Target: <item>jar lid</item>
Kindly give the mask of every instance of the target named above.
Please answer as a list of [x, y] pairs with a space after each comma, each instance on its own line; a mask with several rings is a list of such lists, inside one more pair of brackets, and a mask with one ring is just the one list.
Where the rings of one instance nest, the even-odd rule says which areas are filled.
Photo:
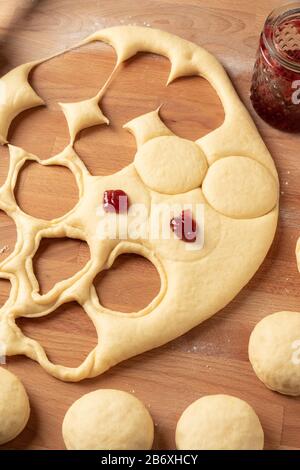
[[262, 35], [265, 46], [267, 47], [271, 55], [274, 57], [285, 67], [298, 72], [300, 71], [300, 2], [291, 3], [273, 10], [266, 20]]

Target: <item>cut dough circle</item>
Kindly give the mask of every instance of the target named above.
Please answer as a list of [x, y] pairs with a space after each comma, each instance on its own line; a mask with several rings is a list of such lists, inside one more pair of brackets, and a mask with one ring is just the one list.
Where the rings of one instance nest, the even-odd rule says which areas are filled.
[[150, 140], [140, 147], [135, 157], [135, 166], [143, 182], [151, 189], [163, 194], [175, 194], [187, 192], [200, 186], [207, 170], [208, 165], [204, 153], [198, 145], [191, 141], [174, 136], [162, 136]]
[[29, 400], [25, 388], [19, 379], [13, 374], [4, 368], [0, 368], [0, 445], [10, 441], [22, 432], [28, 421], [30, 414], [30, 409]]
[[260, 217], [268, 213], [276, 206], [278, 199], [278, 185], [275, 179], [265, 167], [256, 161], [247, 157], [231, 156], [216, 161], [209, 169], [203, 183], [202, 189], [207, 200], [214, 209], [226, 216], [234, 218], [251, 218]]
[[192, 403], [182, 414], [177, 424], [176, 433], [176, 445], [178, 450], [259, 450], [263, 449], [264, 443], [264, 433], [258, 417], [250, 405], [238, 398], [232, 396], [219, 394], [221, 395], [215, 395], [205, 396]]
[[300, 395], [300, 313], [296, 312], [282, 311], [270, 315], [261, 320], [255, 327], [250, 337], [249, 346], [249, 358], [255, 373], [260, 380], [269, 388], [283, 394], [295, 396]]
[[152, 447], [154, 435], [154, 428], [152, 418], [142, 402], [132, 395], [126, 392], [112, 389], [102, 389], [94, 391], [83, 396], [72, 404], [67, 412], [64, 419], [62, 429], [64, 441], [68, 450], [148, 450]]

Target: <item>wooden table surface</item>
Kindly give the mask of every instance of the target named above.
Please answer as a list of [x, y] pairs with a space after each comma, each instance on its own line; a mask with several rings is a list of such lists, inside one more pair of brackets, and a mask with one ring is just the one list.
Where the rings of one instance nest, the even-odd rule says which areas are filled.
[[[62, 419], [69, 406], [84, 393], [103, 387], [122, 389], [136, 394], [149, 408], [155, 422], [155, 449], [173, 449], [176, 422], [187, 405], [204, 394], [221, 393], [233, 394], [249, 402], [259, 415], [265, 432], [265, 449], [300, 449], [300, 399], [281, 396], [266, 389], [255, 376], [248, 361], [247, 350], [249, 336], [255, 324], [263, 317], [276, 311], [300, 309], [300, 279], [294, 254], [296, 241], [300, 233], [300, 175], [299, 136], [285, 134], [271, 128], [255, 115], [249, 101], [250, 80], [259, 34], [266, 16], [281, 1], [217, 0], [113, 0], [12, 1], [0, 0], [1, 74], [20, 63], [44, 56], [71, 45], [96, 30], [113, 25], [134, 24], [163, 29], [179, 35], [205, 47], [219, 58], [226, 68], [243, 100], [250, 110], [276, 162], [281, 182], [281, 213], [276, 239], [264, 263], [253, 279], [227, 307], [208, 321], [171, 343], [120, 364], [100, 377], [77, 384], [63, 383], [46, 374], [37, 364], [24, 357], [8, 358], [7, 367], [21, 378], [28, 390], [32, 409], [30, 420], [22, 434], [2, 448], [13, 449], [64, 449], [61, 433]], [[163, 102], [162, 117], [168, 126], [180, 136], [195, 139], [215, 128], [222, 122], [223, 112], [220, 102], [208, 83], [199, 78], [182, 79], [165, 88], [169, 65], [166, 59], [149, 55], [140, 55], [123, 67], [103, 99], [102, 108], [111, 121], [111, 126], [98, 126], [81, 132], [75, 148], [93, 175], [105, 175], [122, 168], [132, 161], [135, 151], [135, 139], [122, 129], [122, 124], [132, 118], [153, 109]], [[68, 140], [67, 126], [56, 102], [84, 99], [94, 95], [112, 70], [115, 58], [113, 50], [108, 46], [93, 44], [39, 66], [32, 74], [32, 83], [47, 103], [46, 107], [25, 112], [13, 122], [9, 135], [9, 141], [45, 158], [64, 148]], [[27, 334], [41, 341], [52, 360], [70, 366], [77, 366], [96, 343], [96, 334], [86, 315], [77, 304], [67, 304], [44, 319], [19, 321]], [[76, 204], [78, 196], [75, 181], [69, 170], [59, 167], [41, 167], [35, 162], [22, 168], [15, 193], [20, 205], [29, 214], [49, 219], [61, 215]], [[102, 302], [108, 307], [129, 312], [145, 306], [159, 289], [158, 275], [149, 262], [139, 257], [126, 255], [121, 257], [109, 272], [99, 275], [95, 283]], [[43, 292], [48, 291], [57, 281], [70, 276], [83, 266], [90, 256], [86, 243], [75, 240], [43, 240], [35, 259], [35, 271]], [[0, 260], [4, 259], [13, 249], [16, 234], [14, 224], [5, 214], [0, 213]], [[9, 159], [7, 147], [0, 148], [0, 185], [6, 177]], [[2, 279], [0, 283], [0, 304], [9, 296], [9, 282]]]

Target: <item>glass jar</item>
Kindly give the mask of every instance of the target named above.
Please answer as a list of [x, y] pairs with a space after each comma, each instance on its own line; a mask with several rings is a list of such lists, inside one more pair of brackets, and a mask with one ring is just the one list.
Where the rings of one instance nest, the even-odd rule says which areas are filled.
[[252, 79], [251, 92], [251, 101], [256, 112], [266, 121], [273, 126], [284, 131], [295, 132], [300, 132], [300, 2], [289, 4], [274, 10], [267, 18], [260, 37], [260, 41]]

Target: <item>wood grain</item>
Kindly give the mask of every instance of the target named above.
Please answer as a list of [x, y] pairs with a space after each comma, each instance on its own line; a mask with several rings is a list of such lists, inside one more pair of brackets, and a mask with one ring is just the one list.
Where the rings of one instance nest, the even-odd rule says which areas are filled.
[[[64, 449], [61, 433], [62, 419], [69, 406], [84, 393], [102, 387], [110, 387], [131, 391], [146, 403], [156, 423], [155, 449], [175, 448], [174, 433], [177, 420], [185, 407], [203, 394], [227, 393], [239, 396], [253, 405], [261, 420], [266, 434], [266, 449], [300, 449], [300, 399], [281, 396], [266, 389], [255, 377], [247, 358], [248, 339], [254, 324], [266, 315], [282, 309], [300, 310], [300, 279], [295, 260], [295, 246], [300, 230], [300, 193], [299, 136], [285, 134], [272, 129], [255, 115], [249, 101], [250, 80], [259, 34], [265, 17], [281, 1], [212, 0], [208, 3], [201, 0], [119, 0], [51, 1], [43, 0], [29, 9], [16, 2], [14, 13], [6, 7], [14, 2], [0, 1], [1, 61], [2, 73], [20, 63], [44, 56], [70, 45], [101, 27], [119, 24], [149, 25], [175, 33], [204, 46], [218, 57], [226, 67], [239, 93], [249, 109], [274, 157], [281, 178], [281, 208], [279, 225], [275, 241], [264, 263], [256, 275], [231, 304], [213, 318], [168, 345], [122, 363], [100, 377], [77, 384], [65, 384], [49, 376], [35, 363], [22, 357], [8, 358], [8, 367], [22, 379], [28, 391], [32, 407], [30, 422], [22, 434], [2, 448], [27, 449]], [[125, 166], [132, 160], [135, 152], [134, 139], [121, 128], [129, 119], [153, 109], [163, 102], [162, 116], [168, 126], [180, 136], [194, 139], [217, 127], [224, 119], [223, 110], [215, 93], [205, 81], [198, 78], [180, 79], [166, 89], [165, 84], [169, 69], [167, 60], [151, 55], [139, 55], [137, 59], [126, 64], [108, 90], [102, 102], [102, 108], [112, 122], [111, 126], [100, 126], [83, 131], [75, 148], [93, 175], [108, 174]], [[72, 52], [38, 67], [31, 76], [32, 82], [47, 103], [47, 107], [25, 112], [14, 121], [9, 136], [11, 141], [44, 158], [54, 154], [65, 146], [68, 135], [64, 118], [56, 102], [82, 99], [92, 96], [104, 82], [112, 69], [115, 59], [113, 51], [107, 46], [96, 44]], [[95, 332], [87, 317], [76, 303], [64, 305], [43, 320], [18, 320], [26, 332], [41, 341], [52, 359], [67, 365], [78, 365], [95, 343]], [[71, 173], [66, 169], [29, 164], [25, 166], [19, 176], [16, 196], [22, 208], [28, 213], [49, 219], [67, 211], [76, 203], [78, 197], [76, 184]], [[109, 308], [122, 308], [127, 311], [143, 306], [154, 296], [158, 288], [157, 273], [149, 263], [139, 258], [122, 257], [108, 273], [100, 275], [96, 283], [100, 296]], [[60, 279], [70, 276], [89, 260], [89, 251], [85, 243], [73, 240], [44, 240], [35, 258], [35, 269], [42, 291], [47, 291]], [[0, 255], [0, 261], [12, 251], [16, 237], [14, 223], [4, 214], [0, 212], [0, 248], [7, 247]], [[0, 149], [0, 185], [6, 179], [9, 158], [6, 147]], [[9, 282], [0, 278], [0, 305], [9, 294]]]

